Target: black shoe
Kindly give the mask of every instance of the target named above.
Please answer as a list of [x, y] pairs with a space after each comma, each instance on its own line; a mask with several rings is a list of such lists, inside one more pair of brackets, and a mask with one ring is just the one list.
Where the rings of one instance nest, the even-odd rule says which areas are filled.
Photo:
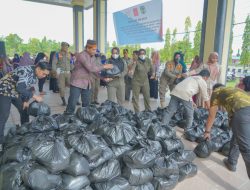
[[78, 107], [80, 105], [82, 104], [79, 102], [77, 102]]
[[66, 106], [67, 105], [64, 97], [61, 97], [63, 104], [62, 102], [62, 106]]
[[223, 162], [227, 168], [229, 170], [235, 172], [236, 170], [236, 165], [234, 165], [230, 164], [227, 158], [225, 158], [224, 157]]

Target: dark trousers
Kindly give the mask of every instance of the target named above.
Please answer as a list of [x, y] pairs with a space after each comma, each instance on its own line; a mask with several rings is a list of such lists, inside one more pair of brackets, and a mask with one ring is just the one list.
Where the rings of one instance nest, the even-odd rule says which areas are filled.
[[125, 100], [127, 101], [131, 100], [130, 99], [132, 88], [132, 84], [129, 84], [125, 83]]
[[59, 90], [57, 78], [52, 78], [51, 76], [50, 81], [50, 88], [49, 86], [50, 90], [52, 90], [54, 92], [58, 92]]
[[126, 101], [130, 101], [130, 99], [132, 88], [132, 78], [127, 75], [126, 74], [124, 78], [125, 84], [125, 99]]
[[75, 110], [75, 108], [79, 99], [80, 94], [81, 95], [82, 105], [82, 107], [87, 107], [90, 103], [91, 93], [91, 89], [82, 89], [71, 85], [70, 88], [70, 93], [68, 101], [68, 104], [66, 109], [66, 113], [73, 114]]
[[150, 89], [150, 97], [153, 98], [158, 99], [158, 80], [153, 79], [149, 79]]
[[233, 165], [236, 165], [239, 157], [240, 152], [241, 153], [246, 166], [247, 171], [249, 179], [250, 179], [250, 107], [245, 107], [235, 112], [230, 123], [230, 127], [232, 127], [233, 135], [233, 137], [231, 141], [229, 154], [228, 159], [229, 163]]
[[39, 92], [43, 92], [43, 87], [46, 80], [46, 76], [45, 78], [39, 79], [38, 83], [39, 91]]
[[169, 105], [167, 107], [165, 113], [164, 111], [163, 119], [162, 121], [164, 125], [168, 125], [171, 120], [172, 117], [175, 113], [179, 107], [179, 106], [181, 103], [184, 107], [185, 111], [184, 115], [186, 120], [186, 128], [184, 130], [186, 131], [192, 128], [193, 119], [193, 115], [194, 111], [192, 104], [192, 101], [186, 101], [177, 97], [172, 95], [170, 101]]
[[22, 98], [13, 98], [5, 96], [0, 95], [0, 144], [4, 143], [3, 142], [4, 136], [4, 128], [7, 121], [10, 113], [11, 105], [12, 104], [17, 108], [20, 114], [21, 121], [21, 125], [22, 124], [26, 122], [29, 122], [29, 117], [27, 113], [27, 110], [23, 110], [23, 103], [21, 99]]

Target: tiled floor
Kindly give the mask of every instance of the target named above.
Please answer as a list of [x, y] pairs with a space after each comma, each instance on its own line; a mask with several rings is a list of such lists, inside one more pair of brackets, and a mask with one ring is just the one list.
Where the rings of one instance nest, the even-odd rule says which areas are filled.
[[[213, 153], [210, 157], [205, 159], [197, 158], [195, 159], [194, 163], [198, 165], [198, 174], [194, 177], [187, 179], [180, 183], [175, 187], [175, 190], [197, 190], [195, 189], [204, 190], [250, 190], [250, 180], [248, 179], [244, 163], [242, 157], [240, 157], [236, 172], [231, 172], [227, 170], [224, 166], [222, 161], [224, 157], [218, 153]], [[61, 102], [59, 95], [48, 91], [48, 86], [47, 82], [44, 88], [47, 93], [44, 97], [44, 101], [50, 105], [53, 113], [62, 113], [66, 107], [60, 106]], [[19, 115], [16, 109], [12, 107], [10, 116], [7, 124], [8, 128], [14, 124], [19, 124]], [[196, 146], [196, 143], [192, 143], [182, 138], [183, 130], [177, 127], [177, 135], [181, 138], [185, 145], [185, 148], [191, 150]], [[100, 87], [99, 100], [101, 103], [107, 99], [107, 95], [106, 88]], [[153, 100], [152, 98], [151, 103], [152, 109], [156, 109], [159, 105], [159, 100]], [[125, 105], [126, 108], [133, 109], [132, 102], [126, 102]], [[143, 100], [140, 96], [140, 102], [141, 110], [144, 110]], [[167, 96], [167, 100], [169, 100], [169, 96]]]

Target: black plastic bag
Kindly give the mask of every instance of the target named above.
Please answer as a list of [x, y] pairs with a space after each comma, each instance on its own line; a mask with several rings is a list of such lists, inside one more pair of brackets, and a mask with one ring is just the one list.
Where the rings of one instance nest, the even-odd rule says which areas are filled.
[[227, 156], [229, 155], [230, 147], [230, 141], [226, 143], [225, 143], [220, 151], [222, 155]]
[[66, 173], [73, 176], [77, 176], [84, 175], [88, 176], [90, 174], [90, 170], [89, 163], [82, 155], [76, 152], [73, 152], [70, 157], [70, 162], [66, 169], [65, 168], [64, 173]]
[[4, 153], [2, 157], [2, 162], [4, 163], [11, 162], [15, 161], [13, 162], [22, 162], [30, 160], [32, 158], [31, 151], [29, 148], [24, 148], [26, 147], [15, 145], [17, 146], [14, 146], [4, 151]]
[[86, 124], [91, 124], [99, 115], [99, 114], [98, 110], [94, 107], [88, 106], [90, 107], [82, 107], [77, 109], [76, 116], [83, 122], [88, 123]]
[[107, 129], [108, 129], [110, 124], [108, 120], [103, 116], [96, 118], [96, 120], [91, 123], [91, 124], [87, 126], [87, 130], [93, 132], [95, 134], [99, 135], [103, 135]]
[[111, 145], [125, 145], [129, 143], [130, 141], [134, 139], [136, 135], [132, 127], [126, 123], [115, 123], [117, 124], [113, 124], [107, 128], [107, 129], [103, 135], [103, 137], [108, 144]]
[[36, 160], [43, 165], [46, 166], [47, 169], [53, 173], [61, 171], [65, 169], [69, 165], [70, 159], [70, 154], [68, 150], [65, 146], [64, 141], [61, 139], [46, 139], [39, 141], [35, 142], [33, 147], [32, 148], [32, 152]]
[[155, 190], [154, 185], [153, 187], [152, 183], [146, 183], [146, 184], [135, 186], [131, 186], [131, 190]]
[[150, 126], [150, 125], [154, 122], [152, 121], [157, 119], [157, 115], [156, 117], [155, 113], [150, 112], [146, 111], [144, 112], [140, 112], [135, 114], [135, 119], [137, 123], [137, 127], [142, 131], [142, 133], [146, 135]]
[[128, 145], [121, 146], [117, 145], [119, 146], [115, 145], [114, 144], [111, 148], [116, 158], [120, 158], [122, 156], [128, 151], [132, 150], [133, 148], [131, 145], [127, 144]]
[[195, 176], [197, 173], [197, 166], [191, 163], [187, 164], [184, 166], [180, 168], [179, 169], [179, 180], [178, 180], [179, 182], [184, 180], [186, 178]]
[[212, 147], [213, 149], [211, 141], [204, 141], [200, 143], [195, 147], [194, 152], [197, 156], [201, 158], [205, 158], [209, 157], [212, 151]]
[[167, 155], [168, 155], [174, 152], [179, 151], [179, 152], [183, 150], [184, 148], [184, 146], [181, 140], [177, 138], [170, 138], [172, 139], [167, 139], [161, 142], [163, 150], [163, 152]]
[[67, 190], [81, 190], [81, 189], [90, 185], [90, 181], [89, 181], [88, 177], [87, 177], [83, 175], [84, 176], [79, 176], [75, 177], [70, 175], [64, 174], [62, 174], [62, 189]]
[[18, 163], [13, 162], [8, 164], [2, 165], [1, 164], [0, 171], [0, 189], [3, 190], [19, 190], [21, 186], [22, 182], [21, 175], [21, 169], [23, 168], [23, 164], [20, 164]]
[[39, 116], [35, 118], [31, 123], [31, 127], [29, 131], [32, 132], [38, 132], [51, 131], [59, 128], [57, 124], [56, 120], [49, 116]]
[[227, 114], [226, 116], [225, 112], [219, 111], [216, 113], [216, 117], [213, 124], [214, 127], [220, 127], [223, 123], [226, 118], [227, 120]]
[[75, 124], [80, 127], [81, 125], [81, 127], [85, 127], [86, 125], [87, 124], [83, 125], [85, 124], [83, 123], [73, 114], [54, 114], [56, 115], [52, 115], [52, 116], [56, 121], [60, 129], [64, 128], [69, 127], [70, 124]]
[[105, 162], [113, 158], [114, 155], [112, 151], [109, 147], [105, 146], [103, 146], [102, 150], [103, 148], [103, 150], [99, 157], [95, 160], [93, 160], [89, 162], [89, 166], [91, 170], [98, 167], [99, 166]]
[[161, 154], [162, 150], [162, 147], [159, 141], [155, 141], [147, 139], [140, 139], [142, 140], [138, 140], [139, 144], [138, 146], [137, 144], [138, 147], [143, 148], [147, 148], [147, 149], [152, 151], [153, 152], [157, 155]]
[[111, 180], [101, 183], [95, 183], [95, 190], [131, 190], [131, 187], [127, 180], [121, 177], [116, 177], [118, 178], [115, 178]]
[[137, 168], [139, 169], [144, 168], [148, 168], [152, 166], [153, 165], [156, 158], [156, 154], [152, 151], [147, 149], [148, 148], [140, 148], [142, 149], [133, 150], [128, 152], [124, 154], [123, 159], [127, 166], [131, 168]]
[[32, 189], [41, 190], [48, 190], [56, 188], [60, 186], [62, 182], [61, 176], [57, 175], [53, 175], [49, 174], [47, 169], [37, 164], [33, 163], [29, 163], [22, 169], [21, 174], [21, 176], [23, 181], [25, 185], [26, 186]]
[[98, 139], [96, 135], [89, 134], [83, 133], [79, 133], [81, 134], [75, 134], [71, 135], [68, 137], [68, 141], [71, 147], [75, 149], [78, 152], [82, 154], [87, 157], [88, 161], [97, 159], [102, 153], [102, 145], [103, 143]]
[[168, 138], [167, 132], [166, 129], [157, 124], [151, 124], [151, 125], [148, 130], [147, 135], [149, 139], [158, 141], [163, 140], [167, 138]]
[[172, 175], [178, 175], [179, 173], [179, 169], [177, 164], [175, 160], [173, 159], [168, 158], [164, 157], [160, 157], [156, 159], [155, 162], [154, 166], [152, 168], [153, 173], [155, 177], [168, 177]]
[[121, 173], [120, 165], [118, 161], [114, 159], [111, 159], [100, 166], [94, 169], [89, 176], [90, 181], [95, 183], [104, 182], [116, 178], [114, 177], [118, 177]]
[[170, 155], [169, 159], [170, 158], [176, 162], [179, 168], [189, 163], [193, 162], [196, 157], [196, 154], [191, 150], [184, 150], [181, 152], [176, 152], [171, 155]]
[[232, 135], [229, 131], [225, 131], [221, 133], [220, 134], [220, 135], [216, 137], [211, 139], [211, 141], [213, 145], [213, 151], [220, 151], [224, 145], [225, 144], [230, 141], [231, 141]]
[[81, 189], [82, 190], [94, 190], [89, 186], [87, 186]]
[[102, 103], [100, 107], [98, 109], [101, 114], [104, 114], [112, 112], [113, 106], [118, 105], [118, 104], [109, 100], [106, 100], [106, 101]]
[[49, 116], [51, 113], [51, 111], [49, 106], [43, 102], [39, 102], [33, 101], [34, 102], [30, 103], [28, 110], [28, 114], [35, 117], [40, 116], [38, 115]]
[[101, 76], [104, 77], [110, 77], [108, 78], [112, 77], [111, 78], [121, 73], [122, 72], [118, 66], [113, 64], [113, 68], [111, 69], [101, 71]]
[[122, 116], [123, 115], [124, 116], [128, 114], [131, 114], [132, 111], [125, 108], [125, 107], [118, 105], [117, 106], [113, 106], [113, 114], [116, 115]]
[[127, 167], [125, 167], [122, 171], [122, 176], [126, 178], [129, 181], [130, 185], [141, 185], [150, 182], [153, 178], [153, 174], [151, 170], [152, 169], [147, 168], [143, 169], [134, 169]]
[[202, 120], [200, 119], [204, 120], [202, 119], [207, 119], [208, 115], [209, 114], [207, 109], [201, 108], [196, 108], [198, 109], [194, 109], [194, 120]]
[[154, 186], [156, 190], [170, 190], [175, 189], [173, 188], [177, 185], [179, 176], [177, 175], [172, 175], [167, 178], [164, 178], [154, 177], [153, 181], [152, 182], [152, 183]]
[[202, 136], [203, 138], [204, 130], [205, 132], [204, 128], [199, 127], [195, 127], [185, 132], [184, 137], [188, 140], [192, 142], [197, 141], [197, 139], [201, 137]]

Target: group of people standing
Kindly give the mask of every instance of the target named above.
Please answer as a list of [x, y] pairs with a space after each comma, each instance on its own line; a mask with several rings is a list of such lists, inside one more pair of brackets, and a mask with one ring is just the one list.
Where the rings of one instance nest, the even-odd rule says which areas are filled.
[[[74, 55], [74, 60], [72, 63], [72, 56], [68, 50], [69, 44], [65, 42], [62, 43], [60, 53], [52, 52], [50, 56], [50, 64], [47, 63], [48, 57], [44, 54], [38, 54], [35, 64], [27, 60], [28, 66], [21, 65], [12, 71], [7, 73], [0, 80], [0, 152], [2, 150], [4, 126], [9, 116], [11, 104], [15, 105], [20, 113], [22, 123], [26, 122], [24, 110], [28, 107], [31, 98], [39, 102], [43, 100], [41, 89], [47, 77], [51, 71], [51, 86], [54, 86], [57, 80], [59, 84], [59, 90], [63, 105], [66, 105], [65, 114], [73, 114], [81, 96], [82, 106], [84, 107], [89, 106], [91, 102], [98, 104], [97, 96], [100, 80], [105, 81], [107, 88], [108, 99], [112, 101], [116, 99], [118, 104], [123, 105], [124, 100], [130, 100], [130, 92], [132, 89], [132, 101], [135, 112], [139, 112], [139, 94], [143, 94], [145, 110], [150, 111], [150, 97], [157, 98], [158, 92], [158, 79], [160, 79], [159, 84], [159, 91], [161, 107], [164, 108], [164, 112], [162, 122], [163, 125], [168, 125], [173, 115], [181, 104], [185, 107], [186, 127], [184, 133], [188, 132], [191, 128], [193, 120], [193, 112], [195, 107], [199, 106], [209, 109], [209, 115], [205, 130], [204, 137], [210, 139], [210, 133], [218, 107], [223, 106], [228, 112], [233, 133], [229, 156], [224, 162], [228, 169], [235, 171], [238, 158], [241, 153], [245, 162], [249, 178], [250, 178], [250, 95], [243, 91], [248, 91], [250, 86], [249, 79], [244, 80], [244, 90], [226, 87], [218, 83], [221, 71], [218, 61], [218, 56], [217, 52], [211, 53], [206, 63], [202, 63], [198, 56], [195, 57], [188, 72], [183, 61], [183, 55], [179, 52], [175, 53], [172, 61], [167, 62], [163, 71], [160, 76], [159, 69], [160, 63], [159, 54], [154, 52], [150, 60], [146, 55], [146, 50], [142, 49], [133, 52], [133, 58], [129, 58], [127, 49], [123, 50], [124, 57], [120, 57], [120, 49], [116, 47], [112, 48], [110, 58], [106, 59], [97, 52], [97, 43], [93, 40], [88, 40], [83, 51]], [[37, 83], [37, 78], [38, 80], [40, 94], [36, 95], [30, 87]], [[166, 108], [165, 95], [169, 88], [171, 96], [169, 105]], [[65, 99], [65, 91], [66, 86], [70, 87], [68, 102]]]

